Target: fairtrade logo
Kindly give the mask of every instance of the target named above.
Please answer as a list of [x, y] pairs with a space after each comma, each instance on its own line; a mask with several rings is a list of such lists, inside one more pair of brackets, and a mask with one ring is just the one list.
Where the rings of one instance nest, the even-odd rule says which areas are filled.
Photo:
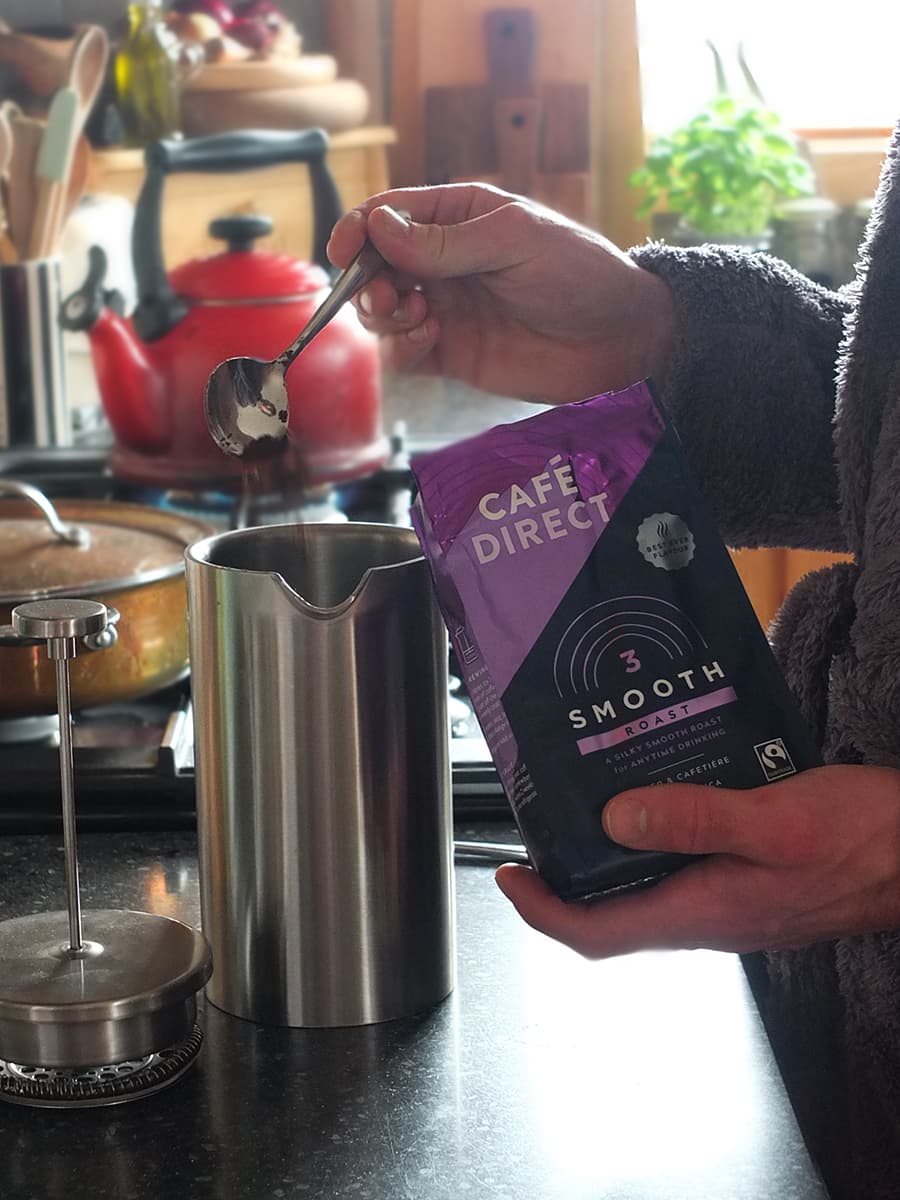
[[777, 738], [755, 745], [754, 749], [767, 783], [796, 773], [796, 768], [781, 738]]
[[678, 570], [688, 565], [694, 557], [695, 545], [693, 534], [680, 516], [670, 513], [656, 513], [644, 519], [638, 529], [636, 539], [638, 548], [645, 560], [655, 567], [670, 571]]

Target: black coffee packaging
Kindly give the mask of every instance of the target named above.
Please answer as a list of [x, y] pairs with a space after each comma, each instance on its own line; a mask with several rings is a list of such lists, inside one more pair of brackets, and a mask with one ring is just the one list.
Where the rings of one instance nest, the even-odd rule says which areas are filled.
[[659, 878], [689, 861], [682, 855], [625, 849], [605, 837], [601, 812], [610, 797], [629, 788], [678, 781], [730, 788], [757, 787], [819, 764], [818, 752], [787, 688], [725, 546], [688, 469], [680, 442], [647, 381], [627, 389], [554, 408], [416, 458], [412, 466], [418, 487], [412, 518], [432, 571], [438, 599], [468, 692], [532, 864], [560, 897], [580, 899]]

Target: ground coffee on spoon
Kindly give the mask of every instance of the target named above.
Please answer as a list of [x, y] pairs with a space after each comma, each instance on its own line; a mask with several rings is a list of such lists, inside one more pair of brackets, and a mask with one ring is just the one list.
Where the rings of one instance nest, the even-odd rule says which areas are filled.
[[647, 381], [625, 390], [554, 408], [418, 458], [412, 464], [418, 487], [412, 519], [432, 569], [437, 595], [473, 706], [533, 864], [558, 895], [568, 899], [588, 897], [664, 875], [687, 862], [684, 856], [624, 849], [604, 836], [599, 815], [612, 795], [631, 787], [677, 781], [735, 788], [756, 787], [820, 763], [814, 743], [790, 695], [726, 549], [691, 476], [678, 438]]

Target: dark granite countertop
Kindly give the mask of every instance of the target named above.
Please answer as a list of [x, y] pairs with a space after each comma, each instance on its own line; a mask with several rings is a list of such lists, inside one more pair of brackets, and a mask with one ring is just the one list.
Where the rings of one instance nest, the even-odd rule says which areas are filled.
[[[585, 961], [525, 927], [498, 891], [489, 865], [460, 864], [457, 868], [459, 986], [444, 1004], [417, 1019], [357, 1029], [310, 1031], [258, 1027], [200, 1005], [206, 1038], [199, 1064], [170, 1089], [130, 1105], [65, 1113], [0, 1104], [0, 1196], [5, 1200], [255, 1200], [346, 1197], [370, 1200], [598, 1200], [822, 1200], [826, 1195], [806, 1152], [737, 957], [707, 952], [649, 953], [597, 964]], [[195, 842], [193, 834], [97, 834], [80, 837], [84, 908], [131, 906], [199, 923]], [[50, 836], [0, 837], [0, 917], [63, 906], [63, 857], [59, 839]]]

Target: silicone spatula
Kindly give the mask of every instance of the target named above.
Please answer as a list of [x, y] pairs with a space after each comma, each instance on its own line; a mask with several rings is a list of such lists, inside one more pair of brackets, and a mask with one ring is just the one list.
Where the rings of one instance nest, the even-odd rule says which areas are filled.
[[63, 87], [56, 92], [51, 103], [39, 148], [35, 174], [35, 209], [29, 237], [28, 254], [30, 258], [42, 258], [53, 251], [54, 230], [57, 226], [57, 210], [63, 199], [64, 183], [68, 178], [76, 133], [76, 118], [79, 104], [77, 94], [72, 87]]

